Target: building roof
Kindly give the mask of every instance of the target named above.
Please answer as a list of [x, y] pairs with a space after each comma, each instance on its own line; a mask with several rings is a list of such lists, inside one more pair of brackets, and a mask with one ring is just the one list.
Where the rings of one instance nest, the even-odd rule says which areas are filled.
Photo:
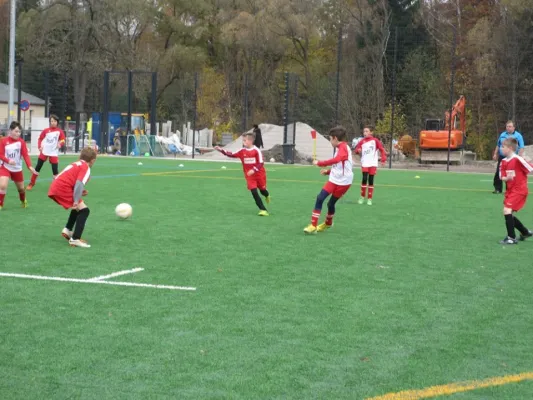
[[[44, 106], [46, 101], [42, 99], [23, 91], [22, 90], [21, 96], [23, 100], [28, 100], [31, 105], [39, 105]], [[0, 82], [0, 103], [8, 103], [9, 99], [9, 86], [6, 84]], [[18, 92], [16, 87], [15, 89], [15, 104], [18, 99]]]

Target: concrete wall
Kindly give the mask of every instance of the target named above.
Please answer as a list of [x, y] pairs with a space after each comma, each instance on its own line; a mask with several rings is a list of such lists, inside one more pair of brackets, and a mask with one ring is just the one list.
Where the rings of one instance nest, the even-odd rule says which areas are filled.
[[[30, 123], [30, 110], [31, 112], [31, 117], [35, 118], [36, 117], [44, 117], [45, 109], [44, 105], [31, 105], [30, 109], [26, 112], [21, 112], [21, 123], [24, 129], [29, 129], [31, 124]], [[8, 119], [8, 103], [0, 103], [0, 125], [6, 124]], [[18, 108], [16, 105], [13, 109], [14, 115], [13, 119], [15, 120], [17, 117]]]

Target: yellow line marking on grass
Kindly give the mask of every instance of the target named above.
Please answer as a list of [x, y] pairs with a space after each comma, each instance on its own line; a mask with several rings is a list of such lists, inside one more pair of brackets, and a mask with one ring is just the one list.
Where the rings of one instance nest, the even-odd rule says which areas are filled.
[[[403, 185], [387, 184], [380, 184], [374, 186], [379, 187], [404, 188], [413, 189], [419, 189], [442, 190], [454, 191], [475, 192], [490, 192], [486, 189], [462, 188], [448, 187], [426, 186]], [[212, 176], [196, 175], [198, 176], [192, 175], [184, 176], [177, 171], [174, 173], [166, 173], [160, 176], [187, 178], [233, 180], [241, 180], [245, 178], [241, 177]], [[269, 178], [268, 181], [273, 182], [296, 183], [324, 183], [324, 181], [314, 180], [297, 180], [289, 179]], [[151, 173], [147, 174], [141, 174], [144, 175], [154, 175]], [[194, 170], [189, 172], [195, 172]], [[158, 172], [153, 174], [159, 174]]]
[[410, 390], [394, 393], [390, 393], [380, 396], [369, 398], [366, 400], [412, 400], [425, 399], [440, 396], [470, 391], [489, 387], [507, 385], [505, 384], [516, 383], [528, 380], [533, 380], [533, 372], [520, 373], [521, 374], [490, 378], [482, 380], [478, 380], [440, 385], [418, 390]]
[[230, 168], [224, 169], [220, 168], [222, 169], [194, 170], [172, 171], [145, 173], [140, 174], [143, 176], [159, 176], [174, 175], [178, 175], [187, 173], [208, 172], [232, 171], [242, 171], [242, 169], [232, 169]]

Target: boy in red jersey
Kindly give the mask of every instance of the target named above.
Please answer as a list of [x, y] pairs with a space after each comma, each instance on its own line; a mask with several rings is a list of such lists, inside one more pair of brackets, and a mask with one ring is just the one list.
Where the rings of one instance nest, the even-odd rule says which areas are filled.
[[505, 158], [501, 161], [500, 168], [500, 177], [502, 181], [506, 182], [506, 187], [503, 212], [507, 230], [507, 236], [499, 244], [518, 244], [515, 233], [515, 227], [520, 233], [520, 240], [522, 241], [529, 237], [533, 236], [533, 233], [524, 226], [521, 221], [516, 218], [512, 213], [517, 212], [523, 208], [526, 202], [528, 194], [528, 174], [533, 172], [533, 166], [515, 153], [518, 145], [516, 138], [508, 138], [503, 141], [502, 152]]
[[[334, 158], [323, 161], [313, 161], [313, 164], [320, 167], [332, 166], [332, 169], [321, 169], [321, 175], [329, 175], [329, 179], [317, 197], [314, 209], [312, 215], [311, 224], [304, 228], [304, 233], [309, 234], [313, 234], [327, 230], [332, 226], [335, 212], [335, 204], [349, 189], [353, 181], [353, 169], [352, 154], [346, 141], [346, 129], [341, 126], [330, 129], [329, 135], [330, 142], [335, 149]], [[328, 211], [325, 222], [319, 225], [318, 222], [323, 204], [326, 198], [331, 195], [327, 205]]]
[[368, 187], [368, 199], [367, 204], [372, 206], [372, 202], [374, 190], [374, 177], [377, 173], [378, 161], [378, 150], [381, 156], [381, 163], [383, 167], [386, 160], [386, 152], [380, 140], [373, 136], [373, 128], [370, 126], [365, 126], [363, 132], [364, 138], [358, 142], [354, 153], [361, 153], [362, 180], [361, 189], [361, 196], [358, 202], [359, 204], [363, 204], [366, 196], [366, 192]]
[[80, 154], [80, 160], [69, 165], [58, 175], [51, 185], [48, 194], [49, 197], [64, 208], [71, 210], [67, 223], [61, 234], [68, 240], [71, 246], [87, 248], [92, 247], [81, 239], [90, 210], [82, 199], [87, 193], [85, 186], [90, 177], [91, 168], [95, 162], [97, 155], [95, 150], [91, 148], [84, 148]]
[[58, 128], [59, 119], [56, 115], [52, 114], [49, 119], [50, 123], [50, 127], [45, 129], [42, 131], [38, 140], [38, 147], [40, 152], [36, 168], [37, 173], [32, 175], [30, 183], [27, 187], [27, 190], [31, 190], [35, 186], [38, 175], [46, 160], [48, 159], [51, 165], [54, 178], [58, 175], [59, 149], [62, 147], [65, 142], [65, 136], [64, 131]]
[[254, 199], [259, 209], [259, 216], [268, 216], [269, 214], [265, 206], [264, 205], [259, 192], [265, 197], [267, 204], [270, 203], [270, 195], [266, 187], [267, 180], [262, 153], [254, 144], [255, 136], [253, 133], [247, 133], [243, 134], [243, 147], [234, 153], [225, 150], [217, 146], [215, 149], [225, 155], [232, 158], [239, 158], [242, 163], [245, 176], [247, 183], [247, 187], [251, 192]]
[[27, 203], [24, 185], [24, 178], [22, 170], [22, 157], [31, 173], [36, 173], [35, 169], [32, 167], [31, 162], [26, 144], [21, 137], [21, 125], [14, 120], [10, 125], [9, 135], [7, 137], [0, 139], [0, 210], [3, 210], [4, 201], [8, 185], [10, 179], [14, 182], [18, 190], [23, 209], [27, 207]]

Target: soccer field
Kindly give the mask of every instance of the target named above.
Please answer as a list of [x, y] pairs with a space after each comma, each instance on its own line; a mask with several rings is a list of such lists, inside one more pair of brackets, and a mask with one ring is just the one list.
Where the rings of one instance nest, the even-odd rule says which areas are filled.
[[[51, 178], [50, 166], [46, 163], [36, 187], [28, 195], [29, 209], [20, 209], [15, 185], [11, 184], [0, 216], [0, 357], [0, 399], [423, 399], [448, 394], [447, 399], [531, 399], [533, 391], [533, 300], [533, 239], [508, 248], [497, 244], [506, 234], [502, 210], [502, 197], [491, 194], [491, 175], [379, 170], [373, 206], [358, 205], [360, 172], [355, 170], [354, 186], [338, 204], [333, 229], [307, 237], [302, 230], [309, 223], [316, 196], [325, 180], [315, 167], [267, 165], [268, 185], [272, 198], [269, 217], [257, 217], [257, 208], [246, 186], [240, 164], [109, 157], [100, 157], [93, 168], [86, 201], [91, 210], [84, 236], [92, 249], [71, 248], [60, 234], [69, 213], [46, 197]], [[121, 222], [114, 214], [114, 207], [123, 201], [133, 205], [133, 218]], [[519, 215], [526, 226], [533, 229], [533, 201]], [[60, 158], [61, 168], [74, 158]], [[122, 270], [128, 273], [107, 277]]]

